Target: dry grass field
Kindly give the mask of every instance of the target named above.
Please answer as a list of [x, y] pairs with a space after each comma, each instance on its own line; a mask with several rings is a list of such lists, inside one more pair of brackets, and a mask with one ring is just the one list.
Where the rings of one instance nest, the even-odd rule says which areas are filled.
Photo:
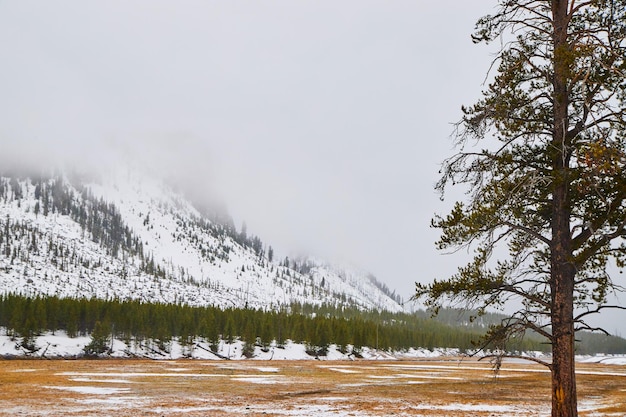
[[[491, 371], [489, 364], [471, 360], [378, 362], [374, 361], [334, 362], [324, 361], [206, 361], [80, 360], [0, 360], [0, 416], [224, 416], [242, 415], [253, 416], [534, 416], [549, 415], [549, 374], [540, 365], [512, 363], [504, 365], [497, 379]], [[578, 378], [581, 416], [626, 416], [626, 367], [592, 364], [580, 364]]]

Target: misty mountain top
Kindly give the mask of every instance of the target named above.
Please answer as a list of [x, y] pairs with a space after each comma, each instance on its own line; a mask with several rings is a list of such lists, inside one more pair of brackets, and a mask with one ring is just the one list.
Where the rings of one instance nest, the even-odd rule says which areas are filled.
[[271, 309], [297, 302], [354, 306], [365, 309], [402, 310], [399, 297], [370, 275], [306, 258], [298, 257], [277, 259], [272, 247], [247, 231], [245, 225], [238, 231], [228, 216], [199, 209], [187, 198], [160, 179], [146, 175], [135, 169], [125, 169], [97, 175], [58, 174], [51, 176], [3, 176], [0, 180], [0, 278], [5, 289], [29, 295], [45, 294], [66, 297], [89, 297], [130, 299], [195, 305], [246, 306]]

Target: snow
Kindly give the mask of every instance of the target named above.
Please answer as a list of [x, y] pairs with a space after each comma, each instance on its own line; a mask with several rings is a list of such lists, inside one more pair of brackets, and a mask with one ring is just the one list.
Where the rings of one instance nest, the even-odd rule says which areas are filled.
[[[453, 404], [439, 405], [417, 405], [411, 406], [411, 409], [418, 410], [446, 411], [463, 412], [483, 412], [496, 413], [500, 414], [505, 413], [515, 414], [522, 411], [519, 407], [511, 406], [505, 406], [482, 404], [469, 404], [451, 403]], [[528, 411], [526, 408], [524, 411]]]
[[70, 380], [77, 382], [81, 382], [102, 383], [106, 383], [127, 384], [131, 384], [135, 382], [124, 379], [96, 379], [80, 377], [78, 378], [70, 378]]
[[[445, 380], [456, 379], [461, 384], [466, 370], [479, 371], [486, 368], [478, 363], [446, 359], [416, 363], [366, 361], [337, 363], [311, 362], [301, 366], [321, 369], [338, 375], [330, 378], [323, 372], [317, 377], [324, 380], [323, 390], [317, 384], [321, 380], [309, 381], [308, 372], [294, 374], [292, 364], [260, 364], [255, 360], [227, 361], [156, 361], [122, 362], [93, 361], [93, 367], [97, 372], [68, 371], [73, 368], [63, 367], [67, 371], [54, 373], [55, 384], [40, 387], [47, 390], [68, 392], [51, 415], [122, 415], [107, 411], [117, 410], [125, 415], [221, 415], [251, 415], [306, 416], [313, 415], [317, 417], [383, 415], [388, 408], [394, 410], [396, 415], [443, 415], [447, 414], [517, 416], [548, 415], [549, 405], [520, 400], [504, 404], [487, 399], [463, 401], [452, 395], [447, 403], [444, 397], [407, 400], [401, 398], [387, 397], [386, 390], [370, 397], [371, 390], [367, 386], [387, 386], [431, 383], [438, 379]], [[265, 392], [269, 395], [256, 398], [211, 396], [210, 392], [192, 395], [179, 402], [176, 392], [167, 392], [154, 386], [167, 377], [167, 387], [185, 387], [203, 378], [212, 386], [227, 381], [248, 385], [249, 392]], [[594, 396], [581, 401], [580, 411], [601, 415], [605, 404]], [[39, 413], [31, 408], [30, 413], [8, 404], [11, 415], [46, 415], [46, 409]], [[534, 372], [537, 366], [527, 367], [516, 364], [501, 372]], [[358, 409], [360, 401], [376, 404], [369, 412]], [[37, 369], [25, 367], [21, 372], [50, 372], [50, 369]], [[355, 400], [353, 387], [361, 387]], [[614, 372], [625, 378], [626, 373]], [[596, 373], [605, 376], [613, 374]]]
[[593, 356], [577, 356], [577, 361], [583, 363], [599, 363], [613, 365], [626, 365], [626, 355], [597, 355]]
[[107, 387], [85, 386], [44, 386], [44, 388], [62, 390], [69, 391], [82, 394], [103, 395], [109, 395], [123, 393], [131, 390], [128, 388], [115, 388]]
[[328, 369], [337, 372], [349, 374], [361, 373], [361, 371], [352, 369], [349, 369], [345, 367], [331, 366], [326, 368]]
[[117, 377], [153, 377], [155, 378], [172, 377], [176, 378], [181, 377], [205, 377], [210, 378], [219, 376], [217, 375], [209, 374], [191, 373], [152, 373], [130, 372], [63, 372], [58, 375], [68, 376], [91, 377], [106, 377], [110, 376]]
[[[175, 360], [185, 358], [208, 360], [223, 360], [224, 358], [242, 360], [246, 359], [243, 355], [243, 342], [237, 341], [230, 343], [220, 341], [216, 354], [210, 351], [209, 343], [202, 339], [194, 340], [193, 348], [183, 349], [175, 338], [170, 344], [170, 352], [160, 352], [146, 340], [141, 344], [132, 343], [128, 347], [123, 341], [115, 339], [112, 344], [114, 350], [107, 356], [114, 358], [142, 358]], [[47, 332], [35, 338], [35, 346], [39, 349], [34, 352], [27, 352], [19, 347], [18, 339], [13, 339], [7, 335], [6, 329], [0, 327], [0, 357], [22, 357], [71, 358], [83, 356], [85, 346], [91, 342], [91, 337], [83, 336], [71, 338], [63, 331]], [[334, 345], [329, 345], [327, 355], [315, 357], [306, 353], [306, 345], [289, 341], [279, 346], [274, 341], [267, 350], [257, 346], [250, 360], [304, 360], [317, 359], [321, 361], [354, 360], [349, 347], [347, 353], [343, 353]], [[361, 349], [362, 359], [374, 361], [381, 360], [388, 361], [427, 358], [457, 358], [462, 357], [456, 349], [411, 349], [407, 351], [388, 352], [365, 347]], [[577, 356], [576, 360], [581, 363], [598, 363], [610, 365], [626, 365], [626, 355], [599, 355], [595, 356]], [[401, 369], [429, 369], [434, 372], [448, 368], [444, 365], [430, 364], [416, 364], [399, 362], [395, 364], [386, 364], [385, 366]], [[475, 364], [464, 365], [461, 359], [457, 367], [491, 372], [492, 368], [488, 364], [480, 365]], [[351, 367], [332, 365], [330, 369], [337, 372], [346, 373], [358, 372]], [[258, 366], [258, 372], [274, 373], [279, 370], [274, 367]], [[186, 368], [171, 368], [172, 374], [184, 374]], [[524, 372], [547, 372], [546, 368], [524, 370]], [[502, 370], [522, 372], [518, 369], [509, 369], [503, 366]], [[24, 369], [19, 372], [35, 372], [37, 369]], [[612, 373], [616, 376], [626, 376], [626, 373]], [[429, 378], [422, 374], [419, 378]], [[589, 371], [579, 371], [584, 374]]]
[[265, 376], [261, 376], [247, 375], [245, 376], [240, 376], [232, 377], [231, 379], [235, 381], [237, 381], [249, 383], [262, 384], [275, 384], [278, 382], [276, 379]]
[[[27, 295], [55, 295], [62, 297], [137, 299], [153, 302], [180, 303], [201, 306], [276, 308], [296, 302], [319, 304], [326, 302], [345, 303], [351, 301], [365, 309], [383, 309], [400, 312], [404, 308], [377, 288], [366, 272], [345, 266], [330, 265], [321, 261], [309, 259], [310, 270], [306, 275], [260, 258], [250, 249], [242, 247], [227, 235], [220, 235], [200, 225], [202, 215], [189, 201], [161, 182], [131, 169], [122, 169], [101, 178], [80, 183], [65, 181], [77, 201], [83, 201], [80, 189], [87, 188], [93, 196], [114, 204], [125, 223], [144, 244], [144, 254], [152, 258], [167, 274], [167, 278], [156, 278], [142, 271], [139, 257], [126, 254], [115, 257], [110, 256], [84, 233], [80, 225], [69, 217], [57, 213], [35, 214], [35, 187], [28, 179], [20, 182], [24, 196], [20, 201], [0, 199], [0, 220], [18, 221], [43, 234], [27, 259], [0, 256], [0, 291], [15, 291]], [[53, 241], [75, 253], [84, 263], [55, 266], [52, 262], [48, 241]], [[18, 243], [23, 247], [31, 247], [28, 233]], [[203, 249], [211, 256], [203, 256]]]
[[260, 372], [273, 373], [277, 373], [279, 372], [279, 368], [273, 367], [257, 367], [256, 369], [260, 371]]
[[130, 404], [139, 405], [141, 402], [141, 398], [135, 396], [115, 397], [109, 396], [106, 398], [91, 398], [78, 400], [79, 403], [88, 405], [91, 404], [121, 405], [126, 405]]
[[421, 348], [410, 348], [403, 354], [403, 358], [408, 359], [431, 358], [435, 358], [443, 356], [460, 356], [460, 352], [457, 348], [437, 349], [432, 350]]
[[[113, 350], [106, 356], [114, 358], [137, 357], [172, 360], [186, 358], [210, 360], [235, 359], [246, 359], [243, 355], [243, 342], [237, 341], [230, 343], [222, 341], [218, 344], [218, 349], [216, 353], [212, 353], [208, 342], [202, 339], [195, 339], [191, 349], [183, 349], [176, 339], [171, 342], [169, 352], [158, 351], [148, 340], [140, 344], [133, 343], [129, 346], [122, 341], [115, 339], [112, 344]], [[18, 357], [22, 356], [51, 358], [58, 357], [70, 358], [83, 356], [85, 346], [91, 342], [91, 338], [85, 336], [70, 338], [63, 332], [47, 332], [35, 338], [34, 344], [38, 349], [34, 352], [28, 352], [17, 348], [19, 339], [13, 339], [7, 335], [6, 329], [0, 328], [0, 356], [9, 357]], [[267, 350], [257, 346], [251, 359], [256, 360], [297, 360], [308, 359], [331, 360], [349, 360], [353, 357], [347, 353], [341, 353], [335, 345], [329, 345], [327, 356], [313, 357], [306, 353], [306, 345], [287, 341], [284, 345], [278, 346], [274, 342]], [[365, 348], [368, 359], [393, 358], [391, 354]], [[277, 368], [267, 367], [258, 367], [261, 372], [271, 373], [276, 372]], [[181, 373], [185, 370], [179, 368], [172, 371]]]

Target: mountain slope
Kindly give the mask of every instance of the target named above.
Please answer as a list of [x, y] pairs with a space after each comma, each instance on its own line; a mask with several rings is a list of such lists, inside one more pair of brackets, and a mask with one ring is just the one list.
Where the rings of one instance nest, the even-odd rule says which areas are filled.
[[276, 309], [288, 306], [293, 302], [353, 306], [363, 309], [382, 309], [401, 312], [402, 307], [386, 287], [367, 274], [309, 259], [272, 261], [270, 252], [257, 237], [247, 237], [245, 231], [237, 232], [232, 225], [220, 223], [205, 216], [182, 196], [159, 181], [129, 170], [95, 179], [62, 176], [42, 177], [0, 176], [0, 281], [3, 291], [32, 295], [44, 294], [65, 297], [87, 297], [133, 299], [155, 302]]

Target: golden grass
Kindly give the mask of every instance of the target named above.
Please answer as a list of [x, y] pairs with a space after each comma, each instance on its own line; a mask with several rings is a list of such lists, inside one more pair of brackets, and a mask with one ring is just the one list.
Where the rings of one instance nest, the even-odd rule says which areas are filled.
[[[489, 364], [471, 360], [374, 362], [370, 361], [341, 362], [319, 361], [241, 361], [53, 360], [0, 360], [0, 415], [5, 416], [132, 416], [137, 415], [172, 416], [285, 415], [302, 416], [314, 414], [319, 417], [335, 415], [374, 416], [404, 415], [409, 416], [489, 416], [493, 415], [532, 416], [549, 414], [550, 375], [541, 366], [533, 364], [505, 364], [498, 378], [489, 370]], [[604, 415], [623, 416], [626, 412], [626, 367], [580, 363], [578, 381], [581, 416]]]

